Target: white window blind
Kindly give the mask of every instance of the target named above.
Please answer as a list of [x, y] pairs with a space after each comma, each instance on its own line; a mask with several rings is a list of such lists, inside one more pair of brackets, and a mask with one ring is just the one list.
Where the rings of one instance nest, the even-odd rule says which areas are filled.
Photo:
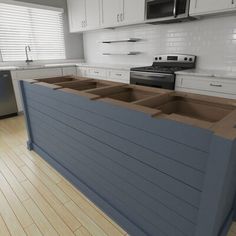
[[30, 55], [33, 60], [62, 59], [65, 59], [65, 45], [64, 41], [63, 18], [63, 12], [49, 9], [44, 9], [32, 7], [9, 4], [0, 2], [0, 50], [3, 61], [17, 61], [26, 60], [25, 51], [25, 46], [29, 45], [31, 49]]

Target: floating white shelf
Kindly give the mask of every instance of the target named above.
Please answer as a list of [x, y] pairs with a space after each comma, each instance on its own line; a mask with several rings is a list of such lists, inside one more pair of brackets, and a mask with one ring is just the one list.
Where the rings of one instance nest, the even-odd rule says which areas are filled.
[[102, 43], [107, 43], [107, 44], [111, 43], [115, 43], [130, 42], [136, 42], [142, 40], [138, 38], [130, 38], [126, 39], [114, 40], [102, 41]]
[[109, 53], [103, 53], [103, 55], [137, 55], [141, 53], [139, 52], [113, 52]]

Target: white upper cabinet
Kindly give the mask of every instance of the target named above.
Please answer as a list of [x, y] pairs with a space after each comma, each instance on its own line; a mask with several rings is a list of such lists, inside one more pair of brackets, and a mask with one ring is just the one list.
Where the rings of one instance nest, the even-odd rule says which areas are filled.
[[102, 7], [101, 5], [102, 13], [102, 21], [101, 23], [103, 27], [115, 26], [120, 24], [122, 22], [123, 8], [123, 0], [101, 0]]
[[86, 4], [85, 5], [85, 0], [67, 0], [68, 10], [69, 20], [70, 28], [70, 32], [76, 32], [83, 31], [85, 27], [86, 23], [86, 12], [85, 8]]
[[236, 0], [232, 0], [232, 5], [235, 9], [236, 7]]
[[191, 0], [190, 9], [190, 15], [194, 16], [201, 15], [213, 14], [226, 12], [234, 10], [236, 0], [195, 0]]
[[129, 24], [137, 23], [141, 23], [144, 21], [145, 9], [145, 0], [124, 0], [124, 13], [122, 16], [122, 23]]
[[114, 26], [125, 25], [144, 22], [145, 2], [145, 0], [101, 0], [102, 4], [102, 26], [105, 27], [110, 27]]
[[100, 24], [100, 0], [67, 0], [68, 7], [68, 11], [70, 27], [70, 32], [79, 32], [99, 28]]
[[86, 30], [97, 29], [100, 27], [100, 1], [98, 0], [86, 0], [86, 22], [85, 26]]
[[144, 22], [145, 4], [145, 0], [67, 0], [68, 4], [68, 11], [70, 27], [70, 32], [79, 32], [96, 29], [109, 27], [113, 27], [138, 23]]

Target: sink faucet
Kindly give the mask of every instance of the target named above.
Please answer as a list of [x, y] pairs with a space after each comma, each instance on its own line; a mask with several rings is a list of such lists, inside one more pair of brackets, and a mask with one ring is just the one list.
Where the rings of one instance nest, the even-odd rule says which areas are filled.
[[29, 57], [28, 52], [31, 52], [31, 49], [29, 45], [25, 47], [26, 61], [24, 61], [28, 64], [30, 64], [30, 63], [34, 61], [32, 60], [30, 60]]

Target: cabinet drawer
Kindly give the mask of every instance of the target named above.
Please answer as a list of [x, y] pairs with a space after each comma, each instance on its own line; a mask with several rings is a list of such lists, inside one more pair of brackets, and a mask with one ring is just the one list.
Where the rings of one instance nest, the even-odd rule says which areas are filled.
[[89, 72], [89, 76], [95, 78], [106, 78], [107, 76], [107, 71], [105, 69], [95, 68], [90, 68]]
[[113, 70], [109, 70], [109, 80], [117, 82], [128, 83], [129, 83], [130, 79], [130, 72], [128, 71]]
[[236, 94], [236, 82], [230, 81], [231, 80], [216, 79], [218, 78], [212, 79], [202, 79], [198, 77], [193, 77], [195, 78], [178, 78], [176, 82], [176, 86], [186, 88], [198, 90], [216, 92], [221, 93], [232, 94]]

